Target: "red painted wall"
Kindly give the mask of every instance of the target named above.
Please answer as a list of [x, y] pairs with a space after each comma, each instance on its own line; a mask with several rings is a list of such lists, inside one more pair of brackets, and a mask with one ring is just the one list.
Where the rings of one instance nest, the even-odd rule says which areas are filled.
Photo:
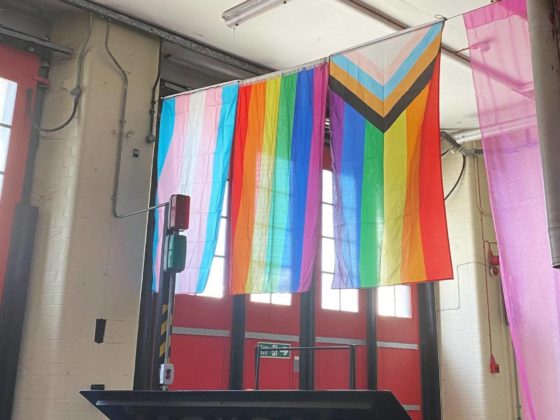
[[[18, 83], [17, 94], [10, 138], [5, 176], [0, 201], [0, 302], [3, 293], [5, 273], [9, 249], [12, 223], [15, 206], [20, 200], [24, 181], [29, 139], [31, 132], [29, 113], [32, 108], [35, 96], [36, 82], [33, 78], [37, 77], [40, 62], [38, 56], [30, 53], [12, 48], [6, 45], [0, 45], [0, 77], [11, 80]], [[32, 93], [28, 104], [28, 89]]]

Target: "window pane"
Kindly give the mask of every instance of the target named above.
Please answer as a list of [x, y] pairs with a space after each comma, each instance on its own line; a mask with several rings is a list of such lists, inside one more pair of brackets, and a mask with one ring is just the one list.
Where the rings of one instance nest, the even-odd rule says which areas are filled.
[[328, 237], [334, 237], [333, 209], [333, 205], [323, 204], [322, 207], [322, 235]]
[[224, 294], [224, 279], [225, 259], [220, 257], [214, 257], [212, 263], [209, 276], [208, 282], [205, 289], [203, 293], [198, 294], [198, 296], [201, 296], [217, 298], [223, 298]]
[[335, 263], [335, 244], [333, 239], [323, 238], [322, 241], [322, 246], [321, 250], [322, 256], [322, 264], [321, 269], [323, 272], [334, 273]]
[[250, 296], [250, 300], [251, 302], [264, 303], [269, 304], [271, 301], [271, 294], [269, 293], [265, 293], [261, 294], [251, 294]]
[[286, 306], [290, 306], [292, 297], [290, 293], [273, 293], [271, 297], [271, 300], [272, 304], [282, 305]]
[[359, 310], [359, 297], [358, 299], [359, 294], [357, 289], [344, 289], [340, 291], [341, 295], [340, 301], [341, 303], [341, 311], [349, 312], [353, 312], [357, 313]]
[[322, 273], [321, 300], [321, 309], [340, 310], [340, 290], [331, 288], [333, 280], [333, 274]]
[[217, 243], [215, 253], [215, 255], [220, 256], [225, 256], [226, 244], [227, 219], [221, 218], [220, 223]]
[[332, 189], [332, 172], [327, 170], [323, 170], [322, 173], [322, 200], [323, 202], [332, 204], [333, 202]]
[[377, 290], [377, 295], [378, 315], [385, 316], [395, 316], [395, 296], [394, 287], [390, 286], [383, 287], [379, 287]]
[[4, 127], [0, 127], [0, 172], [5, 172], [7, 159], [8, 150], [11, 130]]
[[412, 318], [411, 297], [411, 290], [410, 286], [406, 285], [399, 285], [395, 287], [395, 316], [403, 318]]
[[229, 186], [229, 182], [226, 182], [224, 198], [223, 203], [221, 216], [223, 217], [227, 217], [228, 205]]
[[11, 125], [12, 123], [16, 96], [17, 90], [17, 83], [6, 79], [0, 78], [0, 122], [4, 124]]

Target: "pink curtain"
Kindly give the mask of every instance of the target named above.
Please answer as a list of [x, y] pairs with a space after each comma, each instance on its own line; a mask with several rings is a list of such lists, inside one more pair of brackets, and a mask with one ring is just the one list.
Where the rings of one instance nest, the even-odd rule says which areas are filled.
[[499, 245], [503, 289], [517, 363], [524, 419], [560, 419], [560, 271], [551, 268], [543, 183], [536, 116], [526, 9], [524, 0], [503, 0], [465, 15], [485, 158], [488, 176], [493, 215]]

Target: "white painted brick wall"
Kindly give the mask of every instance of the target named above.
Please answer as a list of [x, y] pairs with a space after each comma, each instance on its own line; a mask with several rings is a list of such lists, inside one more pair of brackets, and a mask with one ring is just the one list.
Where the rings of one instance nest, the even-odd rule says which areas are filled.
[[[477, 160], [468, 157], [466, 173], [458, 188], [446, 203], [450, 240], [455, 276], [454, 280], [440, 282], [438, 286], [440, 363], [442, 412], [444, 420], [482, 419], [489, 420], [508, 420], [517, 418], [515, 386], [515, 373], [509, 332], [504, 319], [499, 277], [488, 277], [490, 315], [494, 354], [501, 370], [499, 374], [490, 374], [489, 369], [490, 353], [486, 296], [483, 240], [496, 241], [491, 218], [484, 166], [482, 157]], [[461, 165], [461, 156], [449, 154], [443, 160], [443, 167], [445, 190], [449, 190], [457, 178]], [[482, 201], [478, 204], [478, 184]], [[479, 183], [476, 178], [477, 166], [479, 177]], [[484, 212], [481, 220], [480, 208]]]
[[[141, 215], [125, 220], [114, 219], [111, 214], [111, 201], [117, 145], [117, 134], [122, 81], [104, 50], [105, 21], [96, 19], [84, 65], [83, 84], [84, 92], [77, 118], [64, 130], [42, 136], [35, 166], [32, 200], [39, 208], [38, 226], [24, 329], [14, 408], [14, 420], [35, 420], [98, 419], [103, 417], [78, 394], [78, 390], [87, 388], [94, 383], [102, 383], [113, 389], [131, 389], [133, 378], [146, 223], [146, 217]], [[145, 142], [149, 129], [151, 90], [157, 71], [159, 41], [122, 27], [112, 26], [110, 44], [114, 53], [128, 73], [130, 83], [126, 127], [132, 134], [125, 139], [121, 175], [120, 211], [147, 207], [153, 146]], [[75, 84], [76, 58], [55, 57], [50, 74], [51, 85], [46, 98], [42, 125], [51, 127], [65, 120], [70, 113], [72, 100], [68, 92]], [[80, 49], [88, 27], [88, 14], [77, 13], [64, 16], [54, 24], [53, 41]], [[93, 343], [95, 318], [108, 319], [104, 344]], [[140, 157], [132, 158], [132, 148], [140, 149]]]

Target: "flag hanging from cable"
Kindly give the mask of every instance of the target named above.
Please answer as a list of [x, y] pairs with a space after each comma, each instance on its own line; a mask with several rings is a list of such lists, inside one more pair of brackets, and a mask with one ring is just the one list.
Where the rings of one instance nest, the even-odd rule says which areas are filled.
[[450, 279], [453, 275], [448, 241], [441, 171], [439, 123], [439, 66], [443, 23], [439, 22], [385, 40], [332, 56], [329, 67], [331, 144], [334, 178], [334, 213], [336, 258], [334, 288], [370, 287], [433, 280]]
[[[220, 219], [227, 178], [229, 171], [238, 92], [238, 81], [230, 84], [210, 88], [169, 98], [164, 100], [161, 115], [157, 162], [157, 204], [166, 202], [172, 194], [184, 194], [190, 196], [190, 226], [186, 232], [187, 240], [186, 270], [176, 275], [176, 293], [203, 293], [207, 282], [217, 243]], [[159, 290], [162, 233], [164, 228], [164, 211], [160, 209], [155, 212], [155, 223], [153, 247], [153, 267], [154, 289]]]
[[319, 233], [320, 187], [327, 84], [327, 63], [321, 64], [240, 86], [234, 144], [232, 181], [230, 256], [230, 291], [234, 294], [276, 292], [302, 292], [308, 290], [311, 283]]

